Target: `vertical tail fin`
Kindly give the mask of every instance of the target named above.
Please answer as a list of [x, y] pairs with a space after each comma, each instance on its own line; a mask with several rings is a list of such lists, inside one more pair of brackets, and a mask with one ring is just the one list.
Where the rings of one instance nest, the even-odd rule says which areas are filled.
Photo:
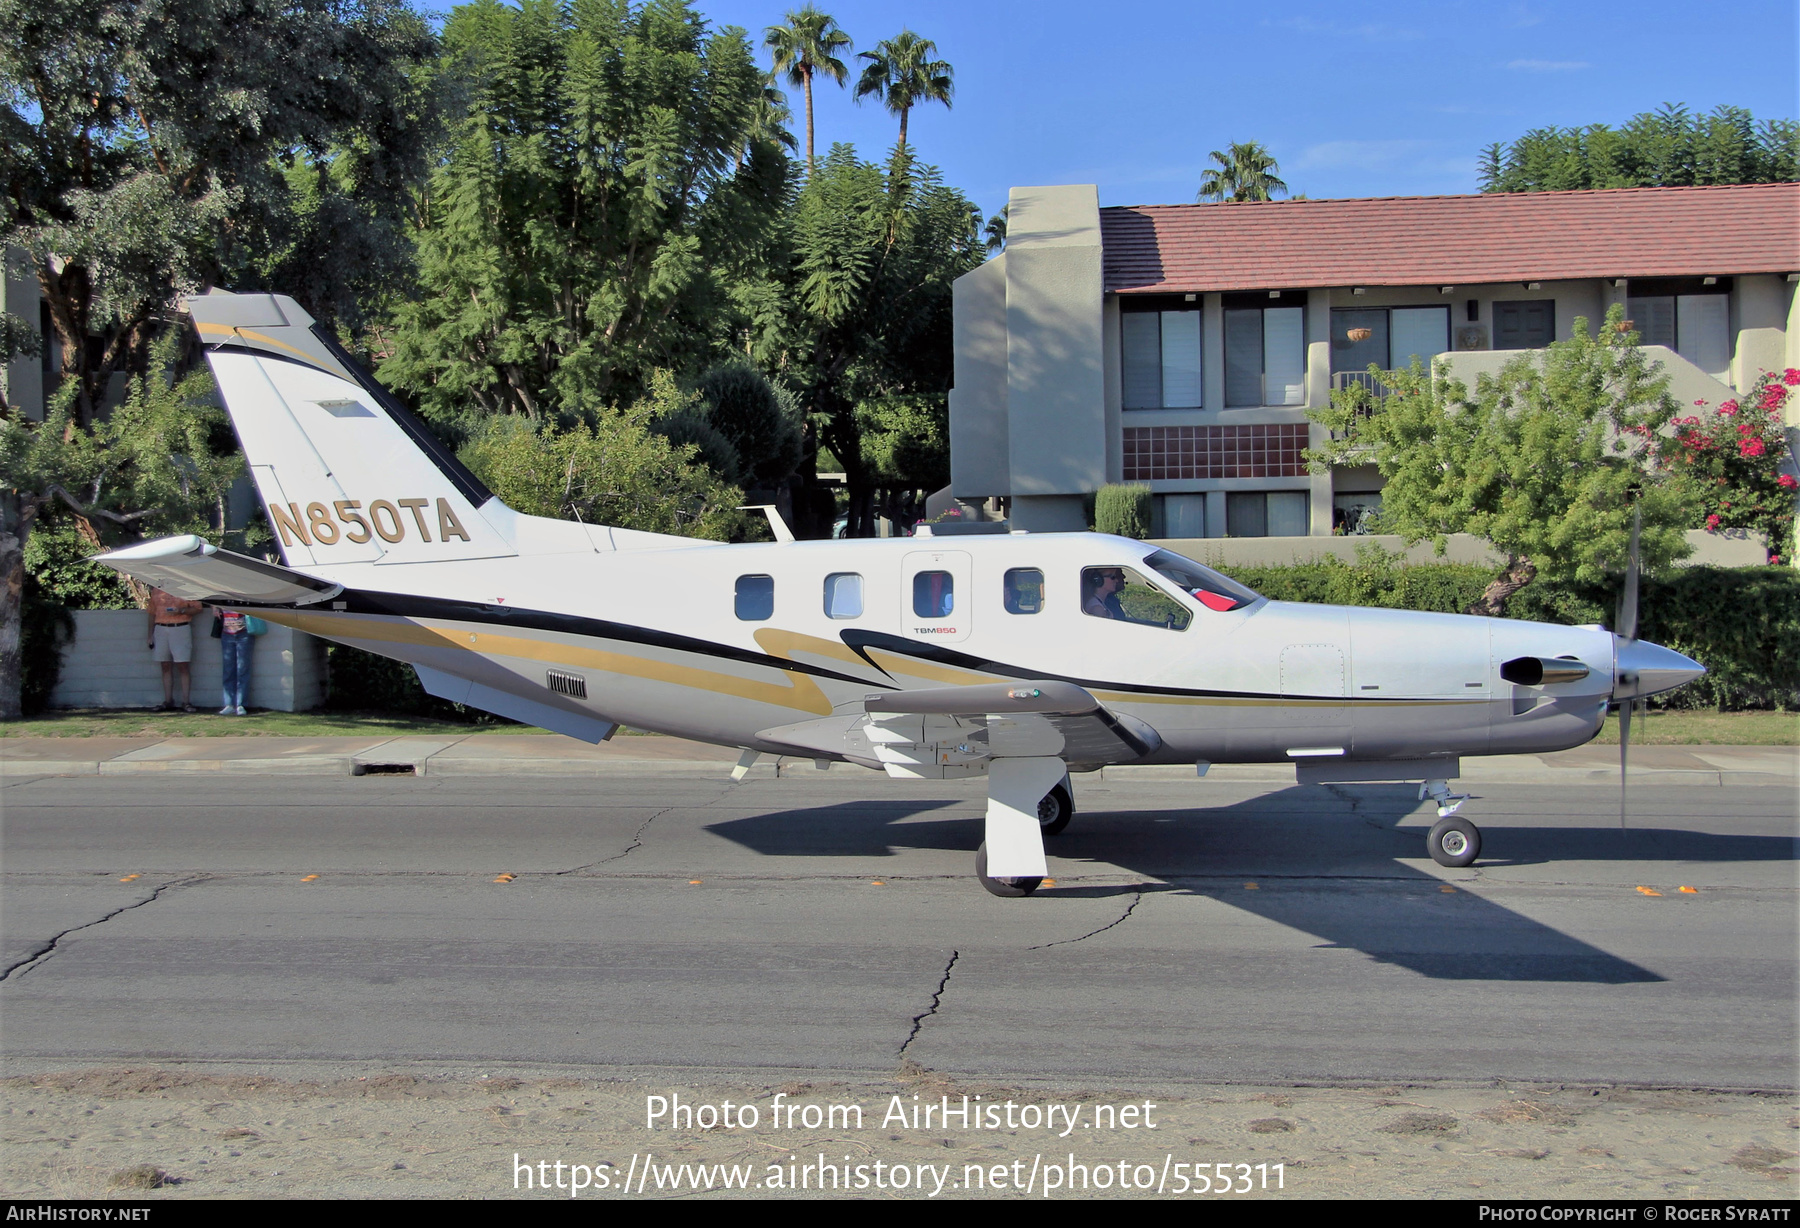
[[486, 505], [508, 524], [517, 518], [439, 441], [345, 352], [335, 339], [290, 298], [280, 295], [215, 293], [186, 300], [285, 560], [292, 567], [316, 568], [344, 564], [391, 564], [501, 557], [517, 554], [513, 543], [481, 514]]

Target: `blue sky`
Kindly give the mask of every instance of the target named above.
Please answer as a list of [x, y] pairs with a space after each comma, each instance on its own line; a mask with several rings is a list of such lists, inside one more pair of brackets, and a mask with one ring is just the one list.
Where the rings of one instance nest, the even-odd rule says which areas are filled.
[[[1275, 154], [1290, 190], [1318, 197], [1474, 192], [1479, 150], [1543, 125], [1614, 124], [1668, 101], [1702, 112], [1723, 103], [1748, 107], [1759, 119], [1800, 116], [1800, 12], [1792, 0], [1596, 3], [1585, 0], [1424, 0], [1251, 4], [1141, 0], [1100, 4], [1055, 0], [816, 0], [864, 50], [907, 27], [932, 40], [956, 69], [956, 106], [915, 110], [908, 133], [918, 152], [992, 214], [1014, 184], [1098, 183], [1102, 205], [1191, 202], [1210, 152], [1234, 141], [1259, 140]], [[854, 105], [849, 89], [816, 86], [819, 146], [850, 140], [865, 157], [878, 157], [895, 141], [898, 122], [872, 103]], [[743, 26], [760, 47], [761, 31], [803, 0], [694, 0], [713, 23]], [[796, 132], [804, 134], [801, 97], [791, 90]]]

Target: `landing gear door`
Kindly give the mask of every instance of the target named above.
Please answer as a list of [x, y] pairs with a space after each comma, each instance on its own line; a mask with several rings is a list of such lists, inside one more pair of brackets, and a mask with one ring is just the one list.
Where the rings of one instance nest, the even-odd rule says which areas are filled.
[[971, 556], [963, 551], [918, 551], [903, 556], [900, 623], [905, 638], [927, 643], [952, 643], [966, 639], [972, 628], [974, 605]]

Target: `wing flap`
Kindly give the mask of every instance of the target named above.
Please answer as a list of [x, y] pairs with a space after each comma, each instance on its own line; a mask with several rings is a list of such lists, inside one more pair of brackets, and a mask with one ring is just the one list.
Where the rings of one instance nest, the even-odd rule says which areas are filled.
[[300, 606], [326, 601], [343, 591], [341, 585], [260, 560], [222, 550], [196, 535], [182, 535], [155, 540], [94, 556], [94, 561], [181, 598], [217, 604]]

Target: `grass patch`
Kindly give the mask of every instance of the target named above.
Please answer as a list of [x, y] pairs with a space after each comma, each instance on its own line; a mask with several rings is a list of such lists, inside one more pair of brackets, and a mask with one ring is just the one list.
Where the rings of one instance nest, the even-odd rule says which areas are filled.
[[[1800, 713], [1777, 711], [1718, 712], [1700, 709], [1660, 709], [1634, 715], [1632, 723], [1632, 741], [1634, 745], [1748, 745], [1785, 746], [1800, 745]], [[1617, 712], [1611, 712], [1594, 743], [1617, 745], [1619, 738]]]

